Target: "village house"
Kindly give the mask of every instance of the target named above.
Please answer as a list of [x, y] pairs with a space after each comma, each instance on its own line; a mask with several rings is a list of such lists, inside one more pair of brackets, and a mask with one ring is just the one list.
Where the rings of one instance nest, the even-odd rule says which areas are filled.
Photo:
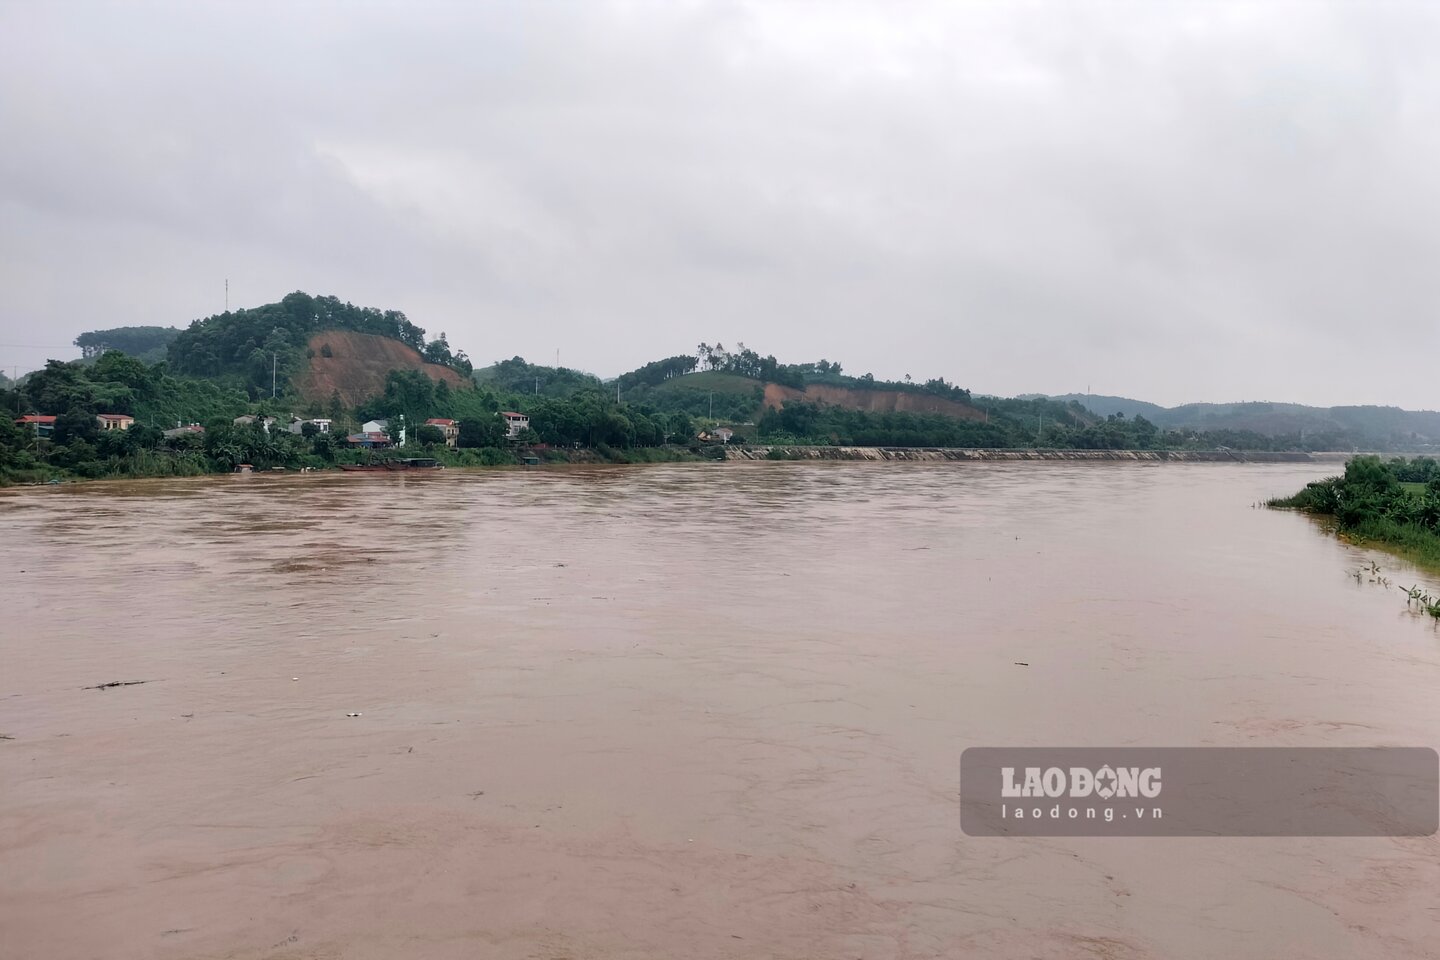
[[426, 425], [433, 426], [441, 430], [447, 447], [453, 448], [457, 446], [460, 429], [458, 421], [444, 418], [430, 418], [425, 421]]
[[237, 426], [250, 426], [257, 422], [260, 422], [264, 431], [269, 434], [271, 425], [275, 423], [277, 418], [273, 416], [269, 416], [261, 418], [254, 415], [243, 415], [233, 419], [233, 424]]
[[505, 419], [507, 430], [507, 439], [516, 439], [521, 432], [529, 428], [529, 416], [520, 413], [511, 411], [505, 411], [500, 414]]
[[134, 424], [134, 419], [131, 415], [119, 414], [98, 414], [95, 418], [103, 431], [118, 430], [126, 430]]
[[390, 428], [390, 423], [388, 419], [380, 419], [368, 421], [361, 426], [361, 433], [382, 433], [396, 446], [404, 446], [406, 442], [407, 429], [406, 429], [403, 414], [400, 418], [400, 425], [398, 429], [393, 431]]
[[388, 435], [379, 431], [361, 431], [363, 432], [348, 435], [346, 440], [350, 445], [367, 449], [379, 449], [391, 447], [391, 441]]
[[304, 425], [308, 423], [315, 425], [317, 433], [324, 434], [330, 434], [333, 420], [326, 418], [317, 418], [309, 419], [293, 418], [288, 430], [293, 434], [302, 434], [304, 431]]
[[193, 435], [199, 435], [205, 433], [205, 428], [198, 423], [192, 423], [188, 424], [179, 424], [174, 428], [162, 431], [163, 436], [168, 439], [184, 436]]
[[56, 416], [50, 415], [27, 415], [13, 420], [16, 425], [33, 431], [37, 437], [46, 438], [53, 435], [56, 420]]

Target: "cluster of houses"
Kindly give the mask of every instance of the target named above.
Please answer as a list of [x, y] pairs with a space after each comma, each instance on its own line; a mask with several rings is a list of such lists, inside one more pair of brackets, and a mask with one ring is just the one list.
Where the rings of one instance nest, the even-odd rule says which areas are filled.
[[[401, 424], [393, 440], [389, 420], [380, 419], [366, 422], [358, 433], [348, 435], [345, 440], [353, 446], [364, 448], [383, 448], [405, 443], [405, 427]], [[54, 431], [57, 416], [32, 414], [15, 419], [16, 425], [33, 430], [38, 437], [51, 437]], [[333, 421], [326, 418], [301, 418], [292, 416], [286, 428], [291, 434], [303, 434], [307, 424], [313, 425], [315, 434], [331, 434]], [[460, 421], [446, 418], [430, 418], [424, 424], [440, 430], [448, 447], [457, 447], [460, 431]], [[500, 415], [506, 422], [506, 437], [513, 440], [529, 427], [529, 416], [511, 411], [504, 411]], [[99, 414], [96, 418], [101, 430], [126, 430], [136, 422], [132, 416], [121, 414]], [[250, 426], [258, 423], [266, 433], [279, 423], [278, 417], [246, 415], [234, 418], [233, 423], [238, 426]], [[164, 437], [171, 438], [191, 434], [204, 434], [204, 427], [197, 423], [177, 423], [175, 427], [163, 431]]]
[[[386, 448], [397, 444], [404, 445], [406, 429], [403, 423], [393, 430], [387, 419], [378, 419], [365, 422], [358, 433], [348, 435], [346, 439], [353, 446], [372, 449]], [[447, 447], [456, 448], [460, 432], [460, 421], [446, 418], [429, 418], [423, 424], [434, 427], [441, 431]], [[529, 428], [529, 416], [511, 411], [502, 411], [499, 415], [505, 420], [507, 439], [514, 440], [525, 430]]]
[[[33, 431], [38, 437], [48, 437], [53, 434], [57, 417], [53, 415], [27, 415], [13, 420], [16, 425]], [[101, 431], [125, 430], [134, 424], [134, 417], [123, 414], [100, 414], [95, 417]]]

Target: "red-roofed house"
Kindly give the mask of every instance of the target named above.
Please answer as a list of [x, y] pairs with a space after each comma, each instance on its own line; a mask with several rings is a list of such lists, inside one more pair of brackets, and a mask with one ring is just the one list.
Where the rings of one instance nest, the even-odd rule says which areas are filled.
[[346, 439], [350, 445], [365, 448], [387, 448], [392, 445], [390, 437], [384, 433], [373, 431], [367, 431], [348, 435]]
[[23, 428], [33, 430], [37, 437], [50, 437], [53, 433], [56, 417], [52, 415], [27, 415], [14, 420], [15, 424]]
[[425, 421], [426, 425], [433, 426], [441, 430], [446, 446], [452, 448], [456, 448], [460, 430], [458, 421], [444, 418], [430, 418]]
[[131, 415], [117, 414], [98, 414], [96, 418], [102, 430], [126, 430], [134, 423], [134, 419]]

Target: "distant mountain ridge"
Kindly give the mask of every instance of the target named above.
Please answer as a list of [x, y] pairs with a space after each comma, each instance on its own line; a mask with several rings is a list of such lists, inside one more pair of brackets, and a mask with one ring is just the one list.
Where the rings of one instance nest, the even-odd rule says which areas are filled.
[[1440, 443], [1440, 411], [1410, 411], [1388, 406], [1354, 406], [1314, 407], [1301, 404], [1274, 402], [1194, 403], [1168, 408], [1131, 398], [1104, 395], [1068, 394], [1049, 398], [1063, 402], [1075, 401], [1100, 416], [1123, 414], [1127, 419], [1140, 416], [1168, 430], [1246, 431], [1272, 437], [1296, 436], [1317, 441], [1333, 438], [1339, 448], [1362, 446], [1431, 445]]

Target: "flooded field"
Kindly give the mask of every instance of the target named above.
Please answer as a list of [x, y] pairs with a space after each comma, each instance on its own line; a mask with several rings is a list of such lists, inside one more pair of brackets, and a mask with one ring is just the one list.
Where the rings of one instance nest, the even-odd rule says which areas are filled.
[[1425, 839], [969, 839], [959, 827], [958, 758], [967, 746], [1433, 746], [1440, 731], [1440, 633], [1393, 592], [1349, 573], [1372, 557], [1398, 582], [1428, 581], [1398, 562], [1339, 543], [1305, 518], [1251, 507], [1337, 469], [1335, 464], [1274, 465], [734, 463], [399, 476], [228, 477], [0, 491], [0, 905], [0, 958], [490, 958], [594, 960], [685, 958], [1422, 958], [1440, 955], [1440, 841]]

